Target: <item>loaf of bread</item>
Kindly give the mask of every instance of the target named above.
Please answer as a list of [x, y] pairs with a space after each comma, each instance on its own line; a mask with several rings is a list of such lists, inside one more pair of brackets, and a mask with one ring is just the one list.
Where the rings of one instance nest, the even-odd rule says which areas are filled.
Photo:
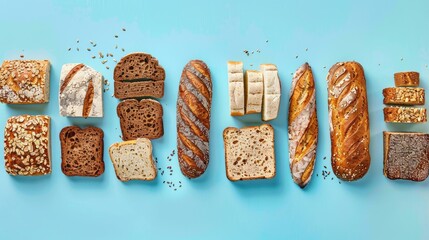
[[157, 173], [155, 164], [152, 155], [152, 145], [150, 140], [145, 138], [138, 138], [140, 139], [117, 143], [113, 144], [109, 149], [109, 154], [114, 167], [117, 178], [121, 181], [139, 180], [143, 180], [150, 181], [155, 179]]
[[11, 117], [7, 121], [4, 133], [4, 147], [5, 169], [8, 174], [15, 175], [31, 176], [51, 174], [51, 164], [50, 131], [50, 117], [40, 115], [36, 116], [24, 115]]
[[409, 107], [400, 107], [394, 106], [396, 107], [385, 107], [384, 110], [384, 118], [385, 122], [398, 123], [423, 123], [427, 121], [427, 117], [426, 110], [425, 108]]
[[316, 96], [314, 79], [311, 68], [307, 62], [298, 68], [293, 77], [290, 95], [288, 124], [289, 142], [289, 154], [290, 168], [293, 180], [297, 184], [302, 188], [304, 188], [310, 180], [313, 172], [316, 158], [316, 152], [318, 136], [318, 123], [316, 109]]
[[423, 88], [419, 88], [399, 87], [389, 87], [391, 88], [387, 88], [383, 89], [383, 91], [384, 101], [383, 99], [384, 104], [403, 105], [424, 105], [425, 103], [425, 92]]
[[331, 158], [333, 171], [338, 178], [347, 181], [352, 181], [362, 178], [367, 172], [370, 166], [370, 155], [369, 151], [370, 137], [366, 82], [363, 68], [358, 62], [341, 62], [332, 66], [327, 76], [328, 92], [328, 99], [330, 122], [331, 150]]
[[226, 174], [228, 179], [231, 181], [262, 179], [267, 179], [274, 178], [276, 173], [274, 142], [274, 130], [270, 124], [263, 124], [260, 126], [248, 127], [239, 129], [231, 127], [226, 128], [223, 133], [225, 153]]
[[246, 114], [259, 113], [260, 113], [262, 108], [263, 86], [263, 77], [261, 71], [247, 70], [245, 73], [245, 78], [244, 76], [245, 84], [245, 99], [246, 105], [245, 110]]
[[280, 104], [281, 94], [281, 85], [278, 73], [277, 67], [273, 64], [262, 64], [260, 67], [261, 71], [263, 74], [264, 83], [263, 84], [264, 89], [263, 92], [262, 118], [263, 121], [269, 121], [277, 118], [278, 113]]
[[383, 132], [384, 140], [384, 166], [383, 171], [385, 176], [390, 179], [401, 179], [415, 181], [423, 181], [429, 176], [429, 134], [422, 133], [400, 132]]
[[154, 97], [161, 98], [164, 94], [164, 89], [165, 71], [161, 65], [159, 65], [158, 60], [149, 54], [139, 52], [127, 55], [119, 61], [114, 70], [114, 97], [121, 99], [147, 97]]
[[399, 72], [394, 74], [394, 79], [396, 87], [418, 87], [419, 85], [419, 74], [418, 72], [414, 72], [410, 71], [412, 72]]
[[103, 77], [100, 73], [89, 67], [83, 64], [71, 63], [73, 64], [64, 64], [61, 69], [60, 82], [59, 99], [60, 115], [70, 117], [103, 117], [103, 96], [102, 91], [103, 81]]
[[228, 82], [229, 86], [230, 108], [230, 116], [241, 116], [245, 114], [244, 81], [243, 66], [243, 62], [238, 62], [228, 61]]
[[50, 64], [48, 60], [10, 60], [4, 61], [0, 69], [0, 102], [10, 104], [26, 104], [45, 103], [49, 101], [49, 94]]
[[210, 71], [206, 64], [200, 60], [192, 60], [184, 67], [180, 81], [177, 103], [177, 137], [178, 159], [182, 173], [189, 178], [196, 178], [202, 175], [206, 170], [209, 163], [209, 143], [210, 121], [212, 97], [212, 84]]

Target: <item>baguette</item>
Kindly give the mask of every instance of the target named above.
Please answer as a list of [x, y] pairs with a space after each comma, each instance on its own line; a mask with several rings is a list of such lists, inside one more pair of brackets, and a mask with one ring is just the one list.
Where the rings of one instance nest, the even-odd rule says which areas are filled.
[[333, 171], [338, 178], [347, 181], [353, 181], [362, 178], [367, 172], [370, 166], [370, 155], [369, 151], [370, 137], [366, 82], [362, 66], [356, 62], [341, 62], [332, 66], [327, 76], [328, 92], [328, 99], [330, 122], [331, 150], [331, 159]]
[[384, 110], [384, 118], [385, 122], [398, 123], [423, 123], [427, 121], [427, 117], [426, 110], [425, 108], [405, 107], [385, 107]]
[[396, 87], [418, 87], [419, 85], [419, 73], [417, 72], [399, 72], [394, 74], [394, 79]]
[[423, 88], [417, 88], [397, 87], [390, 87], [392, 88], [387, 88], [383, 89], [383, 94], [384, 98], [383, 102], [384, 104], [403, 105], [424, 105], [425, 101], [425, 92]]

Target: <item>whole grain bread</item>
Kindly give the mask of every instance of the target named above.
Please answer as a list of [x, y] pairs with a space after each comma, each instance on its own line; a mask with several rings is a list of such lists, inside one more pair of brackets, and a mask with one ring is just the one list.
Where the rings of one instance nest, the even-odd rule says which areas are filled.
[[158, 60], [149, 54], [140, 52], [134, 53], [124, 56], [117, 64], [114, 70], [114, 80], [117, 81], [147, 80], [164, 81], [165, 77], [165, 72], [162, 66], [158, 64]]
[[118, 81], [114, 81], [114, 96], [119, 99], [138, 98], [143, 97], [147, 97], [162, 98], [164, 94], [164, 81], [140, 81], [136, 82]]
[[128, 99], [119, 103], [117, 107], [117, 114], [120, 120], [120, 124], [122, 133], [122, 138], [124, 141], [131, 140], [135, 140], [139, 138], [146, 138], [153, 139], [160, 138], [164, 134], [163, 127], [163, 110], [162, 106], [158, 101], [151, 99], [143, 99], [139, 101], [134, 99]]
[[400, 107], [394, 106], [396, 107], [385, 107], [384, 110], [384, 118], [385, 122], [398, 123], [423, 123], [427, 121], [427, 115], [426, 110], [425, 108], [411, 107]]
[[391, 88], [387, 88], [383, 89], [383, 94], [384, 98], [383, 102], [384, 104], [403, 105], [424, 105], [425, 103], [425, 90], [422, 88], [399, 87], [389, 87]]
[[75, 126], [70, 126], [62, 129], [60, 133], [61, 153], [62, 162], [61, 167], [64, 174], [68, 176], [77, 176], [96, 177], [103, 174], [105, 167], [103, 157], [104, 133], [102, 129], [95, 127], [89, 127], [82, 129]]

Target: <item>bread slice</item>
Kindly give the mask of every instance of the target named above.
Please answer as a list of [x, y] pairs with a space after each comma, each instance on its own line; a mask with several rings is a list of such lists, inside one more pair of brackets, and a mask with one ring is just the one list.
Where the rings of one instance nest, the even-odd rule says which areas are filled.
[[134, 82], [118, 81], [114, 81], [114, 96], [119, 99], [146, 97], [162, 98], [164, 94], [164, 81], [148, 81]]
[[117, 178], [121, 181], [138, 180], [146, 180], [150, 181], [155, 179], [157, 174], [155, 164], [152, 155], [152, 145], [150, 140], [145, 138], [138, 138], [140, 139], [117, 143], [113, 144], [109, 149], [109, 154], [114, 167]]
[[232, 181], [274, 178], [276, 171], [275, 162], [274, 139], [274, 130], [270, 124], [263, 124], [260, 126], [248, 127], [240, 129], [229, 127], [225, 129], [223, 133], [225, 153], [226, 171], [227, 178]]
[[147, 80], [161, 81], [165, 81], [165, 72], [162, 66], [158, 64], [158, 60], [149, 54], [140, 52], [125, 55], [117, 64], [114, 70], [114, 80], [117, 81]]
[[117, 114], [120, 120], [120, 124], [122, 132], [122, 138], [124, 141], [131, 140], [135, 140], [139, 138], [146, 138], [153, 139], [160, 138], [163, 134], [163, 110], [162, 106], [158, 101], [151, 99], [143, 99], [140, 101], [133, 99], [128, 99], [119, 103], [117, 107]]
[[402, 132], [383, 132], [384, 140], [384, 166], [383, 171], [385, 176], [390, 179], [401, 179], [415, 181], [423, 181], [428, 177], [429, 173], [429, 134], [424, 133]]
[[262, 121], [269, 121], [277, 118], [280, 104], [281, 92], [281, 85], [278, 73], [277, 67], [273, 64], [261, 64], [260, 68], [263, 74], [264, 83], [263, 84], [264, 89], [263, 93], [262, 116]]
[[105, 166], [104, 164], [103, 157], [104, 133], [102, 129], [95, 127], [89, 127], [82, 129], [75, 126], [70, 126], [62, 129], [60, 133], [61, 153], [62, 162], [61, 167], [64, 174], [68, 176], [76, 176], [97, 177], [104, 173]]
[[391, 88], [387, 88], [383, 89], [383, 91], [384, 101], [383, 99], [384, 104], [403, 105], [424, 105], [425, 101], [425, 92], [423, 88], [419, 88], [399, 87], [389, 87]]
[[420, 73], [411, 71], [409, 72], [399, 72], [394, 74], [394, 79], [396, 88], [397, 87], [418, 87], [419, 85], [419, 74]]
[[231, 116], [241, 116], [245, 114], [245, 106], [244, 87], [243, 62], [237, 62], [229, 61], [227, 65], [228, 65], [228, 82], [229, 86], [230, 108], [230, 112]]
[[263, 77], [261, 72], [259, 71], [251, 70], [247, 70], [245, 74], [244, 81], [245, 79], [245, 90], [246, 114], [259, 113], [260, 113], [262, 108], [263, 86]]
[[384, 110], [384, 118], [385, 122], [400, 123], [423, 123], [427, 121], [427, 117], [426, 110], [425, 108], [405, 107], [385, 107]]

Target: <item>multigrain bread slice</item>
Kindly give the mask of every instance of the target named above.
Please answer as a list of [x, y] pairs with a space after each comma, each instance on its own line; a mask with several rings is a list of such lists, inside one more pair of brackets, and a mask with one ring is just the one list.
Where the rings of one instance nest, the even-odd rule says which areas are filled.
[[427, 121], [427, 117], [426, 110], [425, 108], [407, 107], [385, 107], [384, 110], [384, 118], [385, 122], [400, 123], [423, 123]]
[[394, 73], [394, 78], [396, 88], [397, 87], [418, 87], [419, 85], [419, 74], [420, 73], [411, 71], [409, 72], [402, 72]]
[[142, 97], [147, 97], [162, 98], [164, 94], [164, 81], [146, 81], [136, 82], [114, 81], [114, 96], [119, 99], [137, 98]]
[[239, 129], [231, 127], [226, 128], [223, 133], [225, 153], [226, 171], [227, 178], [231, 181], [262, 179], [269, 179], [274, 177], [276, 172], [274, 144], [274, 130], [270, 124], [263, 124], [260, 126], [248, 127]]
[[95, 127], [89, 127], [82, 129], [75, 126], [69, 126], [62, 129], [60, 133], [61, 153], [62, 162], [61, 167], [64, 174], [68, 176], [77, 176], [96, 177], [103, 174], [105, 167], [103, 157], [104, 133], [102, 129]]
[[150, 181], [155, 179], [157, 174], [156, 169], [155, 163], [152, 156], [152, 145], [150, 140], [145, 138], [138, 138], [140, 139], [117, 143], [113, 144], [109, 149], [109, 153], [112, 163], [114, 167], [117, 178], [121, 181], [138, 180], [145, 180]]
[[397, 179], [401, 179], [415, 181], [423, 181], [428, 177], [429, 173], [429, 134], [408, 132], [383, 132], [384, 140], [384, 165], [383, 172], [386, 177], [393, 180]]
[[391, 88], [387, 88], [383, 89], [383, 91], [384, 101], [383, 99], [384, 104], [401, 105], [424, 105], [425, 103], [425, 92], [423, 88], [398, 87], [389, 87]]
[[153, 139], [160, 138], [164, 134], [163, 127], [163, 110], [162, 106], [158, 101], [151, 99], [143, 99], [139, 101], [134, 99], [128, 99], [119, 103], [117, 107], [117, 114], [120, 120], [120, 124], [122, 133], [122, 138], [124, 141], [131, 140], [135, 140], [139, 138], [146, 138]]
[[281, 83], [278, 75], [278, 71], [276, 65], [272, 64], [261, 64], [260, 67], [261, 71], [263, 74], [263, 89], [264, 87], [263, 93], [262, 116], [262, 121], [269, 121], [277, 118], [280, 104], [281, 92]]
[[243, 67], [243, 62], [238, 62], [230, 61], [227, 63], [228, 69], [228, 83], [229, 87], [230, 109], [230, 116], [243, 116], [245, 113], [244, 80]]
[[263, 77], [262, 72], [253, 70], [247, 70], [245, 73], [245, 78], [244, 76], [245, 84], [245, 90], [246, 114], [259, 113], [260, 113], [262, 108], [263, 86]]

